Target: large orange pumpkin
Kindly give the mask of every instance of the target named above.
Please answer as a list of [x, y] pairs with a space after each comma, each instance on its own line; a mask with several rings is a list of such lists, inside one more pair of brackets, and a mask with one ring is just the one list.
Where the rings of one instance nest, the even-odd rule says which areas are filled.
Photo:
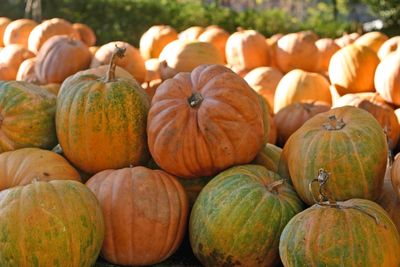
[[226, 58], [225, 51], [227, 41], [229, 37], [229, 33], [223, 29], [219, 27], [215, 26], [211, 26], [206, 28], [206, 29], [198, 38], [199, 41], [213, 44], [220, 52], [224, 62], [226, 62]]
[[194, 41], [198, 40], [198, 38], [205, 30], [205, 28], [201, 26], [192, 26], [179, 33], [178, 37], [180, 40], [187, 41]]
[[274, 68], [279, 69], [276, 58], [276, 52], [278, 40], [284, 36], [283, 34], [278, 33], [266, 39], [267, 44], [268, 46], [270, 62], [270, 66]]
[[155, 264], [167, 258], [179, 247], [185, 232], [188, 213], [188, 201], [185, 191], [176, 178], [160, 170], [151, 170], [144, 167], [135, 167], [116, 170], [106, 170], [93, 176], [86, 184], [99, 200], [105, 220], [105, 238], [102, 249], [102, 256], [108, 261], [115, 264], [134, 266]]
[[38, 81], [35, 71], [36, 57], [32, 57], [27, 59], [22, 62], [18, 69], [16, 80], [21, 81], [25, 81], [33, 83], [37, 83]]
[[383, 43], [388, 40], [388, 36], [383, 33], [379, 32], [368, 32], [356, 39], [354, 43], [358, 45], [366, 46], [370, 48], [377, 54], [379, 50]]
[[71, 25], [78, 33], [79, 35], [79, 39], [88, 46], [88, 47], [93, 46], [96, 44], [96, 36], [92, 28], [85, 24], [81, 23], [75, 23]]
[[153, 58], [158, 58], [161, 52], [166, 45], [175, 40], [178, 39], [178, 35], [175, 29], [170, 26], [166, 25], [156, 25], [151, 27], [141, 36], [140, 41], [140, 52], [144, 60], [147, 60]]
[[400, 36], [394, 36], [383, 43], [378, 52], [378, 57], [382, 60], [388, 55], [396, 51], [400, 51]]
[[5, 30], [8, 25], [11, 21], [12, 20], [6, 17], [0, 17], [0, 47], [3, 47], [4, 45], [3, 39], [4, 33]]
[[318, 50], [319, 54], [319, 60], [318, 67], [319, 71], [328, 71], [329, 65], [330, 60], [334, 53], [336, 53], [339, 49], [340, 51], [340, 46], [336, 44], [334, 40], [329, 38], [322, 38], [315, 42], [315, 44]]
[[386, 101], [395, 105], [400, 106], [400, 49], [399, 51], [391, 54], [386, 57], [381, 61], [376, 70], [375, 75], [374, 81], [376, 90]]
[[0, 51], [0, 64], [4, 64], [15, 70], [16, 74], [17, 73], [20, 66], [23, 61], [29, 58], [31, 58], [35, 56], [34, 54], [23, 46], [18, 44], [11, 44], [13, 45], [9, 45]]
[[227, 68], [221, 65], [201, 65], [189, 73], [179, 73], [174, 78], [163, 82], [158, 88], [153, 98], [147, 124], [148, 142], [151, 154], [156, 163], [163, 169], [179, 177], [203, 177], [212, 175], [233, 165], [247, 163], [254, 159], [264, 143], [264, 132], [263, 111], [257, 95], [247, 84], [244, 80]]
[[37, 24], [34, 20], [28, 19], [19, 19], [9, 23], [4, 32], [3, 39], [4, 45], [6, 46], [12, 44], [18, 44], [23, 46], [28, 49], [28, 40], [30, 33], [37, 25]]
[[4, 64], [0, 63], [0, 80], [6, 81], [15, 80], [16, 78], [17, 73], [16, 73], [15, 69]]

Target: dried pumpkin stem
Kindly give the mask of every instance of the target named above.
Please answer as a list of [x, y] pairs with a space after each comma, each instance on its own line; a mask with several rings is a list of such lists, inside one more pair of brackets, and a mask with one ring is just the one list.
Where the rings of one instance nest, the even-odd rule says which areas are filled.
[[198, 108], [204, 99], [202, 95], [198, 92], [193, 93], [188, 99], [188, 102], [190, 106], [190, 107], [194, 108]]
[[346, 124], [344, 123], [343, 119], [337, 119], [335, 115], [332, 115], [328, 117], [328, 122], [324, 123], [323, 126], [325, 129], [330, 131], [335, 130], [339, 130], [343, 128]]
[[106, 82], [109, 82], [115, 79], [116, 59], [118, 57], [120, 58], [124, 57], [126, 50], [126, 48], [121, 48], [116, 45], [118, 44], [114, 44], [116, 48], [114, 53], [113, 53], [110, 61], [106, 79]]
[[286, 180], [287, 179], [281, 179], [276, 181], [275, 181], [267, 185], [267, 190], [271, 192], [277, 193], [277, 187], [278, 187], [284, 184]]

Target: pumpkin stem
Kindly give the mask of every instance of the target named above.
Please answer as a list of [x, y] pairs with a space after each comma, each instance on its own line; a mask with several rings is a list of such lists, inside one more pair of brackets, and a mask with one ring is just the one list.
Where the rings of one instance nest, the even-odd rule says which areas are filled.
[[114, 80], [115, 78], [116, 61], [116, 57], [122, 58], [123, 57], [124, 57], [126, 50], [126, 48], [120, 48], [116, 43], [115, 45], [116, 49], [112, 55], [109, 65], [108, 71], [107, 73], [106, 82], [109, 82]]
[[343, 119], [337, 119], [335, 115], [332, 115], [328, 117], [329, 121], [323, 124], [323, 126], [325, 129], [330, 131], [335, 130], [339, 130], [343, 128], [346, 124], [344, 123]]
[[204, 99], [202, 95], [198, 92], [193, 93], [188, 99], [188, 102], [190, 106], [190, 107], [194, 108], [198, 108]]
[[284, 184], [286, 180], [287, 179], [281, 179], [276, 181], [275, 181], [267, 185], [267, 190], [271, 192], [276, 194], [277, 192], [278, 194], [277, 187], [278, 187]]
[[[326, 200], [328, 200], [330, 206], [337, 206], [336, 200], [333, 197], [331, 193], [326, 187], [326, 185], [329, 179], [329, 174], [326, 170], [322, 169], [321, 168], [318, 172], [318, 176], [309, 183], [309, 190], [312, 196], [314, 201], [319, 204], [323, 203]], [[314, 182], [318, 182], [319, 186], [319, 193], [318, 200], [315, 199], [314, 192], [312, 189], [312, 185]]]

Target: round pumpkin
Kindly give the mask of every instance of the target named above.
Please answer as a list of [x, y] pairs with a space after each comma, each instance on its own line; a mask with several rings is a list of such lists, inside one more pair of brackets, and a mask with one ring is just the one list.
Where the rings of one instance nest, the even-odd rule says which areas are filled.
[[219, 51], [225, 63], [226, 62], [226, 58], [225, 54], [226, 44], [229, 37], [229, 33], [223, 29], [217, 26], [210, 26], [205, 29], [205, 31], [198, 37], [198, 41], [205, 42], [213, 44]]
[[226, 43], [225, 54], [227, 63], [231, 66], [237, 66], [243, 69], [250, 70], [262, 66], [266, 66], [270, 63], [268, 46], [266, 40], [264, 36], [258, 32], [253, 30], [248, 30], [238, 29], [238, 31], [232, 34], [228, 39]]
[[104, 222], [100, 206], [93, 193], [84, 185], [79, 182], [59, 180], [47, 182], [35, 182], [28, 185], [11, 188], [0, 192], [0, 237], [2, 241], [0, 245], [0, 265], [12, 267], [55, 266], [73, 267], [78, 266], [93, 266], [99, 254], [104, 238]]
[[262, 110], [263, 119], [264, 131], [264, 143], [268, 143], [270, 138], [270, 121], [272, 118], [271, 112], [271, 108], [269, 107], [267, 102], [262, 96], [258, 94], [257, 96], [259, 100]]
[[268, 169], [269, 170], [278, 173], [279, 168], [279, 164], [281, 157], [282, 150], [281, 148], [270, 143], [266, 143], [256, 157], [253, 162], [255, 164], [261, 165]]
[[72, 39], [79, 39], [80, 37], [79, 33], [73, 28], [71, 23], [63, 19], [57, 18], [46, 20], [41, 23], [34, 28], [29, 35], [28, 43], [28, 47], [32, 52], [38, 53], [40, 49], [44, 44], [47, 40], [54, 36], [59, 35], [66, 35]]
[[390, 175], [391, 173], [391, 181], [395, 192], [400, 199], [400, 153], [395, 156], [392, 167], [391, 168]]
[[92, 28], [91, 29], [88, 25], [81, 23], [76, 23], [72, 24], [72, 26], [79, 35], [79, 38], [82, 42], [88, 46], [88, 47], [93, 46], [96, 44], [96, 36]]
[[278, 33], [266, 39], [267, 44], [268, 46], [270, 62], [270, 66], [274, 68], [279, 69], [279, 67], [276, 58], [276, 52], [278, 40], [282, 38], [284, 35], [280, 33]]
[[36, 57], [32, 57], [32, 58], [25, 59], [20, 65], [16, 76], [16, 80], [19, 81], [25, 81], [33, 83], [38, 82], [35, 71]]
[[12, 20], [6, 17], [0, 17], [0, 47], [3, 47], [4, 45], [3, 39], [4, 33], [4, 32], [6, 28], [10, 23]]
[[93, 58], [96, 52], [97, 52], [100, 47], [98, 46], [91, 46], [90, 45], [89, 50], [92, 55]]
[[384, 182], [383, 190], [381, 196], [377, 201], [377, 202], [388, 214], [396, 226], [397, 230], [400, 231], [400, 200], [398, 195], [398, 191], [395, 191], [390, 180], [391, 179], [385, 179]]
[[144, 167], [135, 167], [116, 170], [105, 170], [90, 178], [86, 184], [99, 200], [104, 215], [106, 230], [101, 254], [108, 261], [114, 264], [134, 266], [155, 264], [166, 259], [177, 249], [181, 242], [185, 232], [188, 213], [188, 201], [185, 191], [176, 178], [160, 170], [151, 170]]
[[383, 33], [379, 32], [368, 32], [357, 38], [354, 43], [358, 45], [366, 46], [370, 48], [377, 54], [379, 50], [383, 43], [389, 39], [388, 36]]
[[24, 148], [13, 151], [5, 152], [0, 155], [0, 191], [12, 187], [24, 185], [28, 184], [35, 180], [41, 181], [60, 180], [73, 180], [80, 181], [79, 173], [61, 156], [53, 152], [36, 148]]
[[263, 110], [258, 96], [247, 84], [244, 80], [222, 65], [201, 65], [189, 73], [179, 73], [172, 79], [164, 81], [158, 88], [152, 100], [152, 105], [149, 112], [147, 125], [148, 143], [152, 157], [161, 168], [177, 176], [190, 178], [210, 176], [233, 165], [248, 163], [254, 158], [264, 143], [264, 131]]
[[54, 147], [57, 142], [55, 131], [54, 119], [56, 106], [56, 97], [53, 95], [41, 89], [41, 87], [26, 82], [16, 81], [12, 81], [8, 82], [0, 81], [0, 110], [2, 111], [0, 115], [0, 153], [20, 148], [31, 147], [38, 147], [48, 149]]
[[316, 115], [303, 124], [287, 141], [282, 152], [282, 159], [286, 166], [295, 189], [304, 202], [311, 205], [315, 202], [309, 189], [309, 183], [317, 176], [319, 169], [323, 168], [331, 175], [327, 186], [333, 197], [339, 201], [355, 198], [362, 198], [374, 200], [380, 196], [387, 162], [388, 148], [385, 135], [381, 127], [374, 117], [366, 111], [352, 106], [346, 106], [333, 109]]
[[[54, 36], [49, 39], [46, 42], [40, 50], [37, 56], [37, 60], [35, 66], [35, 72], [37, 77], [41, 83], [62, 83], [66, 78], [79, 71], [89, 67], [91, 59], [91, 55], [86, 45], [78, 40], [74, 40], [67, 36]], [[63, 65], [59, 63], [63, 61]]]
[[141, 36], [140, 41], [140, 52], [144, 60], [147, 60], [153, 58], [158, 58], [161, 52], [166, 45], [175, 40], [178, 39], [178, 35], [175, 29], [170, 26], [166, 25], [156, 25], [151, 27]]
[[394, 36], [383, 43], [378, 52], [378, 57], [382, 60], [387, 56], [393, 52], [398, 51], [400, 51], [400, 36]]
[[5, 46], [7, 46], [11, 44], [17, 44], [21, 45], [26, 48], [28, 48], [28, 40], [30, 33], [37, 25], [37, 24], [34, 20], [28, 19], [19, 19], [13, 21], [9, 23], [4, 32], [3, 38], [3, 42]]
[[8, 81], [15, 80], [16, 78], [17, 73], [15, 69], [6, 65], [2, 63], [0, 63], [0, 80], [4, 81]]
[[189, 226], [190, 242], [194, 253], [204, 266], [275, 266], [279, 259], [278, 250], [280, 233], [288, 222], [294, 215], [302, 210], [302, 203], [293, 188], [282, 180], [279, 175], [259, 165], [244, 165], [231, 168], [222, 172], [209, 182], [203, 189], [197, 199], [191, 213]]
[[353, 93], [374, 91], [374, 77], [375, 71], [379, 63], [379, 58], [373, 50], [365, 46], [360, 46], [355, 44], [351, 44], [341, 49], [332, 56], [329, 66], [329, 77], [332, 84], [337, 85], [338, 93], [342, 95], [349, 93]]
[[322, 101], [331, 104], [332, 98], [329, 87], [329, 82], [321, 75], [317, 73], [313, 73], [304, 71], [299, 69], [295, 69], [286, 74], [280, 81], [275, 92], [274, 101], [274, 112], [276, 113], [283, 108], [292, 104], [311, 100]]
[[319, 56], [318, 55], [319, 60], [318, 65], [318, 69], [321, 71], [328, 71], [329, 65], [330, 60], [334, 53], [335, 54], [341, 48], [340, 46], [336, 44], [334, 40], [329, 38], [322, 38], [315, 42], [315, 44], [318, 50]]
[[0, 64], [4, 64], [12, 68], [17, 72], [22, 62], [27, 59], [35, 56], [33, 53], [21, 45], [17, 44], [11, 44], [13, 45], [9, 45], [0, 51]]
[[201, 26], [192, 26], [183, 31], [179, 33], [178, 38], [183, 41], [194, 41], [198, 40], [198, 38], [205, 30], [205, 28]]
[[376, 90], [382, 97], [386, 101], [395, 105], [400, 106], [400, 49], [399, 51], [391, 54], [384, 58], [379, 64], [376, 70], [375, 75], [374, 81]]
[[147, 161], [148, 157], [146, 142], [146, 119], [150, 104], [146, 93], [134, 79], [115, 76], [115, 57], [124, 55], [121, 48], [112, 57], [109, 70], [106, 76], [99, 76], [94, 74], [86, 75], [74, 75], [63, 82], [57, 99], [56, 126], [58, 139], [65, 155], [70, 162], [84, 172], [92, 174], [107, 169], [113, 169], [139, 165]]
[[270, 113], [269, 120], [270, 125], [270, 129], [268, 139], [268, 143], [275, 144], [276, 144], [278, 135], [277, 131], [277, 127], [273, 118], [273, 114]]

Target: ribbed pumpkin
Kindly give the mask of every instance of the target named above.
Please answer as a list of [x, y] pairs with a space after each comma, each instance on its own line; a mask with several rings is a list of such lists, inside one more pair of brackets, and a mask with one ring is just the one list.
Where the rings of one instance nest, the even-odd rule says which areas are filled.
[[79, 173], [61, 156], [53, 152], [36, 148], [24, 148], [13, 151], [5, 152], [0, 155], [0, 191], [12, 187], [24, 185], [28, 184], [35, 180], [41, 181], [60, 180], [73, 180], [80, 181]]
[[388, 214], [392, 220], [396, 227], [399, 232], [400, 230], [400, 200], [398, 194], [394, 189], [390, 180], [391, 179], [385, 179], [384, 181], [383, 190], [381, 196], [377, 201], [377, 202]]
[[248, 163], [254, 158], [263, 145], [264, 139], [264, 126], [262, 108], [257, 95], [247, 84], [244, 80], [222, 65], [201, 65], [189, 73], [179, 73], [175, 77], [164, 82], [159, 86], [152, 100], [152, 105], [149, 112], [147, 128], [149, 146], [152, 157], [161, 168], [179, 177], [203, 177], [213, 175], [233, 165]]
[[270, 67], [259, 67], [254, 69], [248, 73], [244, 77], [245, 81], [258, 93], [263, 96], [268, 103], [272, 110], [274, 109], [274, 97], [277, 86], [279, 82], [283, 77], [283, 74], [277, 69]]
[[394, 36], [383, 43], [378, 52], [378, 57], [382, 60], [387, 56], [393, 52], [398, 51], [400, 51], [400, 36]]
[[282, 159], [285, 163], [289, 171], [292, 182], [296, 190], [304, 202], [308, 204], [315, 204], [309, 189], [309, 183], [317, 174], [321, 167], [330, 173], [328, 188], [334, 198], [340, 201], [355, 198], [362, 198], [374, 200], [380, 196], [386, 167], [388, 148], [385, 135], [380, 125], [370, 113], [358, 108], [347, 106], [333, 109], [327, 112], [320, 113], [309, 120], [289, 138], [284, 147], [282, 154]]
[[95, 68], [104, 65], [108, 65], [111, 59], [116, 47], [124, 48], [126, 50], [124, 58], [117, 58], [115, 62], [117, 66], [124, 68], [127, 71], [140, 83], [144, 82], [146, 73], [144, 61], [140, 54], [139, 50], [127, 43], [118, 41], [119, 42], [111, 42], [104, 45], [99, 48], [95, 54], [92, 60], [91, 64], [91, 68]]
[[11, 21], [12, 20], [6, 17], [0, 17], [0, 47], [3, 47], [4, 45], [3, 39], [4, 33], [5, 30], [8, 25]]
[[104, 216], [106, 229], [105, 238], [102, 249], [102, 256], [108, 261], [115, 264], [134, 266], [155, 264], [169, 257], [179, 246], [185, 233], [188, 211], [188, 202], [186, 194], [183, 188], [176, 178], [160, 170], [151, 170], [144, 167], [135, 167], [116, 170], [106, 170], [93, 176], [86, 184], [99, 200]]
[[21, 45], [26, 48], [28, 48], [28, 40], [30, 33], [37, 25], [37, 24], [34, 20], [28, 19], [18, 19], [9, 23], [4, 32], [3, 39], [4, 45], [7, 46], [11, 44], [17, 44]]
[[15, 69], [6, 65], [2, 63], [0, 63], [0, 80], [6, 81], [15, 80], [17, 74]]
[[357, 39], [354, 43], [358, 45], [366, 46], [370, 48], [377, 54], [379, 50], [383, 43], [389, 39], [388, 36], [383, 33], [379, 32], [368, 32], [358, 38]]
[[99, 254], [104, 237], [104, 222], [100, 206], [92, 192], [84, 185], [75, 181], [52, 181], [48, 182], [37, 182], [24, 186], [20, 186], [6, 190], [0, 192], [0, 238], [3, 242], [0, 242], [0, 265], [11, 267], [54, 266], [74, 267], [79, 266], [93, 266]]
[[281, 157], [282, 150], [281, 148], [269, 143], [266, 143], [256, 157], [253, 162], [255, 164], [261, 165], [265, 167], [269, 170], [274, 172], [277, 173], [279, 169], [279, 164]]
[[381, 126], [387, 133], [390, 144], [390, 149], [395, 148], [400, 136], [400, 125], [398, 124], [396, 116], [392, 107], [386, 104], [384, 100], [378, 94], [374, 93], [359, 93], [357, 94], [348, 94], [342, 97], [335, 101], [334, 107], [353, 106], [363, 109], [367, 111], [372, 114]]
[[59, 35], [66, 35], [73, 39], [79, 39], [80, 37], [79, 33], [73, 28], [71, 23], [63, 19], [57, 18], [52, 19], [43, 21], [43, 22], [35, 27], [31, 32], [29, 36], [28, 42], [28, 46], [29, 50], [34, 51], [32, 52], [38, 53], [40, 49], [44, 44], [47, 40], [54, 36]]
[[53, 95], [43, 90], [38, 86], [25, 82], [16, 81], [4, 82], [0, 82], [0, 153], [26, 147], [37, 147], [49, 149], [55, 146], [57, 140], [55, 130], [54, 120], [56, 105], [56, 97]]
[[322, 38], [315, 42], [315, 44], [318, 50], [319, 54], [318, 58], [319, 58], [318, 66], [318, 70], [321, 71], [328, 71], [329, 65], [330, 60], [334, 53], [336, 53], [341, 48], [340, 46], [336, 44], [334, 40], [329, 38]]
[[274, 68], [279, 69], [276, 58], [276, 52], [278, 40], [284, 36], [283, 34], [279, 33], [278, 33], [266, 39], [267, 44], [268, 46], [270, 62], [270, 66]]
[[225, 63], [226, 62], [226, 58], [225, 51], [227, 41], [229, 37], [230, 36], [228, 32], [221, 28], [217, 26], [210, 26], [205, 29], [205, 30], [198, 38], [199, 41], [213, 44], [219, 51]]
[[374, 91], [374, 77], [375, 71], [379, 63], [379, 59], [375, 52], [366, 46], [360, 46], [355, 44], [351, 44], [341, 49], [332, 56], [329, 66], [329, 77], [332, 84], [337, 85], [338, 93], [342, 95], [349, 93], [353, 93]]
[[[400, 238], [396, 227], [384, 209], [374, 202], [363, 199], [353, 199], [343, 202], [337, 202], [329, 196], [329, 202], [320, 202], [293, 217], [284, 229], [280, 238], [279, 253], [284, 266], [289, 267], [314, 266], [374, 266], [379, 267], [400, 266]], [[325, 187], [319, 190], [326, 191]], [[330, 181], [327, 181], [328, 187]]]
[[96, 36], [92, 28], [91, 29], [88, 25], [81, 23], [75, 23], [71, 25], [79, 35], [79, 39], [85, 44], [89, 47], [92, 46], [94, 46], [96, 43]]
[[315, 43], [319, 38], [312, 32], [304, 31], [306, 32], [291, 33], [284, 36], [278, 40], [276, 50], [276, 58], [278, 66], [281, 71], [285, 73], [295, 69], [301, 69], [305, 71], [318, 71], [318, 64], [319, 56], [318, 49]]
[[232, 34], [228, 39], [226, 43], [226, 57], [227, 63], [231, 66], [237, 66], [241, 68], [250, 70], [262, 66], [266, 66], [270, 63], [268, 47], [266, 40], [264, 36], [258, 32], [253, 30], [248, 30], [238, 29], [238, 31]]
[[319, 101], [309, 101], [302, 103], [295, 103], [285, 107], [275, 114], [274, 119], [276, 126], [277, 124], [278, 140], [278, 144], [283, 146], [291, 135], [298, 129], [308, 120], [314, 116], [320, 113], [330, 110], [330, 106], [328, 103]]
[[283, 108], [292, 104], [306, 101], [311, 100], [316, 100], [326, 102], [330, 105], [332, 98], [329, 88], [329, 84], [327, 80], [321, 75], [317, 73], [313, 73], [304, 71], [299, 69], [295, 69], [286, 74], [280, 81], [275, 92], [274, 101], [274, 112], [276, 113]]
[[146, 93], [134, 79], [115, 77], [115, 57], [123, 55], [123, 49], [118, 49], [111, 58], [110, 69], [106, 77], [94, 75], [79, 75], [68, 78], [62, 85], [57, 100], [56, 125], [58, 139], [66, 157], [77, 167], [82, 171], [93, 174], [106, 169], [122, 168], [131, 165], [135, 166], [147, 161], [146, 130], [146, 120], [150, 104]]
[[391, 168], [390, 175], [391, 173], [391, 181], [395, 192], [400, 199], [400, 153], [396, 155], [396, 156], [394, 159], [393, 164]]
[[395, 105], [400, 106], [400, 51], [393, 53], [382, 60], [378, 66], [375, 73], [375, 77], [374, 81], [376, 90], [382, 97], [386, 101]]
[[9, 45], [0, 51], [0, 64], [4, 64], [12, 68], [17, 72], [19, 67], [23, 61], [29, 58], [31, 58], [35, 56], [33, 53], [21, 45], [17, 44], [11, 44], [13, 45]]
[[205, 28], [201, 26], [192, 26], [179, 33], [178, 37], [180, 40], [187, 41], [194, 41], [198, 40], [198, 38], [205, 30]]
[[268, 171], [265, 167], [257, 165], [244, 165], [231, 168], [222, 172], [208, 183], [201, 192], [191, 212], [189, 228], [190, 242], [194, 253], [204, 266], [275, 266], [279, 259], [278, 251], [279, 237], [281, 232], [291, 217], [302, 210], [302, 203], [293, 188], [282, 180], [278, 174]]
[[170, 26], [166, 25], [156, 25], [151, 27], [141, 36], [140, 41], [140, 52], [144, 60], [147, 60], [153, 58], [158, 58], [161, 52], [166, 45], [175, 40], [178, 39], [178, 35], [175, 29]]
[[260, 95], [258, 94], [257, 96], [262, 109], [263, 120], [264, 130], [264, 143], [268, 143], [270, 138], [270, 120], [272, 120], [271, 109], [268, 105], [267, 101]]
[[17, 75], [16, 76], [16, 80], [21, 81], [25, 81], [33, 83], [38, 82], [35, 71], [36, 57], [32, 57], [25, 60], [21, 63], [18, 69]]

